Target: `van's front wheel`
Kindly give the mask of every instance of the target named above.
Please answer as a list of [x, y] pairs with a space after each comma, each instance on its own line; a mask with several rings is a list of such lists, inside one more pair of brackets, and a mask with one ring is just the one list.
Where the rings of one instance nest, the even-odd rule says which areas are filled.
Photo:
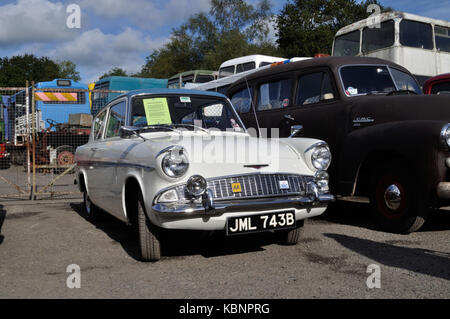
[[370, 200], [373, 214], [383, 229], [390, 231], [401, 233], [410, 233], [419, 230], [425, 222], [428, 212], [426, 194], [410, 169], [403, 164], [395, 162], [382, 164], [375, 169], [370, 182]]

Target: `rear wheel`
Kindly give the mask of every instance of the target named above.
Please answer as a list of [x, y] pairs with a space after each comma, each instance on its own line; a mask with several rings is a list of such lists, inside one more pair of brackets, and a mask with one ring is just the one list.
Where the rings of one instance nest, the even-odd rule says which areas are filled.
[[139, 190], [138, 197], [138, 203], [137, 208], [139, 244], [140, 244], [141, 256], [143, 261], [156, 261], [160, 260], [161, 256], [161, 248], [158, 231], [155, 226], [151, 223], [146, 215], [144, 202], [142, 194]]
[[412, 170], [406, 167], [404, 163], [395, 162], [381, 164], [375, 169], [370, 182], [370, 201], [373, 215], [383, 229], [390, 231], [401, 233], [410, 233], [419, 230], [425, 222], [428, 212], [427, 198], [425, 190], [423, 190], [418, 181], [411, 172]]
[[87, 219], [92, 222], [98, 221], [102, 216], [102, 212], [96, 205], [92, 203], [86, 190], [84, 190], [83, 193], [83, 206]]

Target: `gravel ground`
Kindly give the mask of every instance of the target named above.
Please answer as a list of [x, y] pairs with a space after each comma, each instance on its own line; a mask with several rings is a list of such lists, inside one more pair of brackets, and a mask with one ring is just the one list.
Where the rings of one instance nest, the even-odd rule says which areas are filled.
[[[135, 232], [110, 216], [94, 225], [84, 218], [81, 204], [78, 200], [60, 201], [6, 202], [0, 203], [0, 298], [270, 298], [450, 298], [450, 212], [441, 210], [433, 212], [431, 221], [420, 231], [406, 236], [378, 231], [367, 216], [367, 205], [339, 203], [331, 213], [306, 222], [300, 243], [296, 246], [282, 246], [277, 244], [272, 234], [226, 238], [222, 236], [204, 237], [197, 233], [169, 233], [169, 240], [163, 250], [164, 258], [156, 263], [139, 262]], [[66, 282], [71, 273], [67, 272], [67, 266], [76, 263], [81, 269], [81, 288], [68, 289]], [[380, 288], [368, 288], [366, 282], [370, 274], [367, 270], [369, 265], [377, 265], [380, 271]]]

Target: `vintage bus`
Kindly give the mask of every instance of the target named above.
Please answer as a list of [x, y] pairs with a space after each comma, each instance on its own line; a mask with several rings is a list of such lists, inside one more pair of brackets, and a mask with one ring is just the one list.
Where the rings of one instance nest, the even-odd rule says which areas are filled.
[[363, 56], [381, 58], [401, 65], [413, 73], [421, 85], [430, 77], [450, 71], [450, 22], [446, 21], [428, 18], [397, 11], [388, 12], [362, 20], [340, 29], [336, 34], [333, 45], [332, 56]]
[[169, 78], [168, 81], [167, 88], [181, 88], [185, 87], [186, 83], [204, 83], [215, 80], [217, 77], [217, 71], [203, 70], [192, 70], [190, 71], [182, 72], [175, 75]]
[[[95, 83], [94, 90], [128, 91], [137, 89], [156, 88], [166, 88], [168, 80], [166, 79], [145, 78], [116, 76], [110, 76], [112, 77], [107, 77], [100, 80]], [[115, 93], [109, 92], [94, 92], [92, 98], [92, 115], [94, 115], [109, 102], [121, 94], [120, 92]]]

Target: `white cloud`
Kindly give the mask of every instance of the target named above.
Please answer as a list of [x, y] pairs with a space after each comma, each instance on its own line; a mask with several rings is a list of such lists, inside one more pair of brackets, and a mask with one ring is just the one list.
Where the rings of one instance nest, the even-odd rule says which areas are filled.
[[31, 42], [38, 43], [63, 41], [73, 38], [79, 34], [78, 29], [69, 29], [66, 24], [68, 15], [66, 12], [66, 5], [60, 2], [53, 3], [47, 0], [17, 0], [17, 2], [0, 6], [0, 45], [5, 46], [25, 44]]
[[128, 28], [121, 33], [116, 35], [103, 33], [100, 29], [95, 29], [84, 32], [78, 37], [72, 41], [67, 42], [47, 53], [52, 58], [56, 60], [70, 60], [78, 65], [83, 75], [84, 80], [94, 80], [113, 67], [120, 67], [131, 73], [138, 72], [144, 63], [145, 55], [149, 55], [153, 50], [160, 47], [168, 39], [153, 39], [145, 35], [140, 31], [134, 29]]
[[186, 19], [192, 15], [201, 12], [207, 12], [210, 8], [210, 4], [209, 0], [170, 0], [166, 2], [162, 1], [134, 0], [82, 0], [80, 3], [83, 9], [92, 10], [96, 15], [110, 19], [116, 18], [120, 19], [124, 18], [128, 19], [141, 28], [150, 29], [155, 29], [165, 25], [172, 25]]

